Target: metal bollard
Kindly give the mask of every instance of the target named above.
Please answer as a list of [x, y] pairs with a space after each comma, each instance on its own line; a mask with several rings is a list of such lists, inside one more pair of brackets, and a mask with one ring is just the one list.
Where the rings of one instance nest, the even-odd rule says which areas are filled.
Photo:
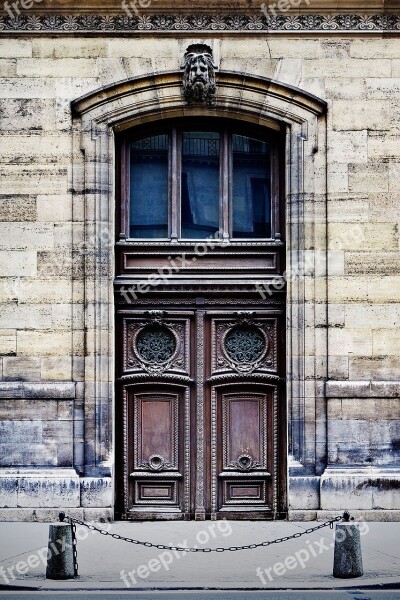
[[76, 574], [74, 551], [74, 546], [73, 533], [71, 524], [62, 522], [64, 518], [63, 513], [60, 513], [60, 523], [51, 524], [49, 530], [46, 578], [54, 580], [61, 580], [75, 578]]
[[363, 568], [361, 547], [360, 532], [358, 523], [350, 522], [350, 515], [347, 511], [344, 515], [345, 522], [336, 524], [335, 539], [334, 561], [333, 572], [333, 577], [347, 579], [361, 577], [364, 573]]

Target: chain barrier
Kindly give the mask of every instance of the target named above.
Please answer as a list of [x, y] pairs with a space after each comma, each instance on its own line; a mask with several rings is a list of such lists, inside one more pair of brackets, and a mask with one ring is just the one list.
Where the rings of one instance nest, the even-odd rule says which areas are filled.
[[[324, 528], [328, 526], [333, 530], [333, 524], [342, 521], [349, 521], [350, 515], [346, 512], [343, 516], [339, 516], [316, 526], [294, 534], [273, 540], [269, 540], [250, 545], [210, 548], [185, 548], [176, 546], [169, 546], [136, 540], [115, 533], [111, 533], [107, 531], [79, 520], [75, 519], [60, 513], [60, 521], [67, 520], [72, 526], [77, 525], [85, 527], [92, 531], [98, 532], [102, 535], [111, 537], [114, 539], [150, 548], [161, 550], [175, 551], [189, 553], [214, 553], [230, 552], [248, 550], [264, 547], [296, 539]], [[76, 541], [75, 539], [74, 550], [74, 560], [76, 551]]]
[[74, 572], [74, 576], [77, 577], [78, 575], [78, 570], [77, 549], [76, 528], [76, 526], [72, 519], [67, 519], [71, 526], [72, 534], [72, 548], [73, 554]]

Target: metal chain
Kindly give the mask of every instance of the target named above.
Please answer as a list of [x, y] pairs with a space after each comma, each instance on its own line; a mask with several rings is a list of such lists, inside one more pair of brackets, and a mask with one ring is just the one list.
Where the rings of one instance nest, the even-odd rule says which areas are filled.
[[77, 524], [85, 527], [102, 535], [109, 536], [115, 539], [141, 546], [163, 550], [196, 553], [206, 553], [215, 552], [220, 553], [228, 551], [232, 552], [236, 551], [249, 550], [280, 543], [299, 538], [305, 535], [312, 533], [328, 526], [332, 529], [334, 523], [347, 519], [345, 516], [336, 517], [315, 527], [306, 529], [302, 532], [298, 532], [292, 535], [269, 541], [265, 541], [254, 544], [239, 546], [233, 546], [226, 548], [222, 547], [216, 548], [185, 548], [174, 546], [169, 546], [136, 540], [114, 533], [109, 532], [65, 515], [65, 519], [72, 524]]
[[77, 551], [77, 547], [76, 530], [76, 526], [72, 519], [68, 518], [67, 520], [70, 522], [72, 531], [72, 548], [73, 552], [74, 570], [74, 576], [77, 577], [78, 575], [78, 570]]

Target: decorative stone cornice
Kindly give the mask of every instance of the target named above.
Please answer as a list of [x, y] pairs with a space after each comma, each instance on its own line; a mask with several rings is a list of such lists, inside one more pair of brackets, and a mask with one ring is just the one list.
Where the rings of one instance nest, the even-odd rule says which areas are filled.
[[357, 14], [353, 13], [328, 14], [324, 11], [310, 13], [305, 11], [301, 13], [263, 14], [259, 6], [259, 10], [248, 13], [237, 13], [233, 11], [227, 14], [184, 14], [154, 14], [144, 13], [139, 16], [129, 16], [124, 12], [104, 14], [104, 9], [99, 13], [90, 12], [85, 14], [72, 10], [68, 14], [65, 10], [58, 13], [40, 13], [31, 11], [22, 11], [18, 17], [0, 16], [0, 35], [13, 33], [26, 34], [58, 33], [63, 34], [89, 33], [106, 34], [158, 34], [171, 33], [175, 35], [189, 33], [216, 35], [226, 33], [234, 34], [253, 33], [323, 33], [328, 34], [341, 33], [400, 33], [400, 11]]

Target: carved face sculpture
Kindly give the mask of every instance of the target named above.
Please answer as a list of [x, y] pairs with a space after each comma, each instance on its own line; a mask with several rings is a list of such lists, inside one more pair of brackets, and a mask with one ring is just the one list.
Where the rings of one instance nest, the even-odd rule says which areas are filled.
[[215, 69], [211, 52], [209, 47], [190, 47], [185, 56], [185, 68], [183, 84], [184, 86], [184, 94], [187, 100], [201, 102], [207, 101], [211, 103], [216, 93], [215, 74]]

